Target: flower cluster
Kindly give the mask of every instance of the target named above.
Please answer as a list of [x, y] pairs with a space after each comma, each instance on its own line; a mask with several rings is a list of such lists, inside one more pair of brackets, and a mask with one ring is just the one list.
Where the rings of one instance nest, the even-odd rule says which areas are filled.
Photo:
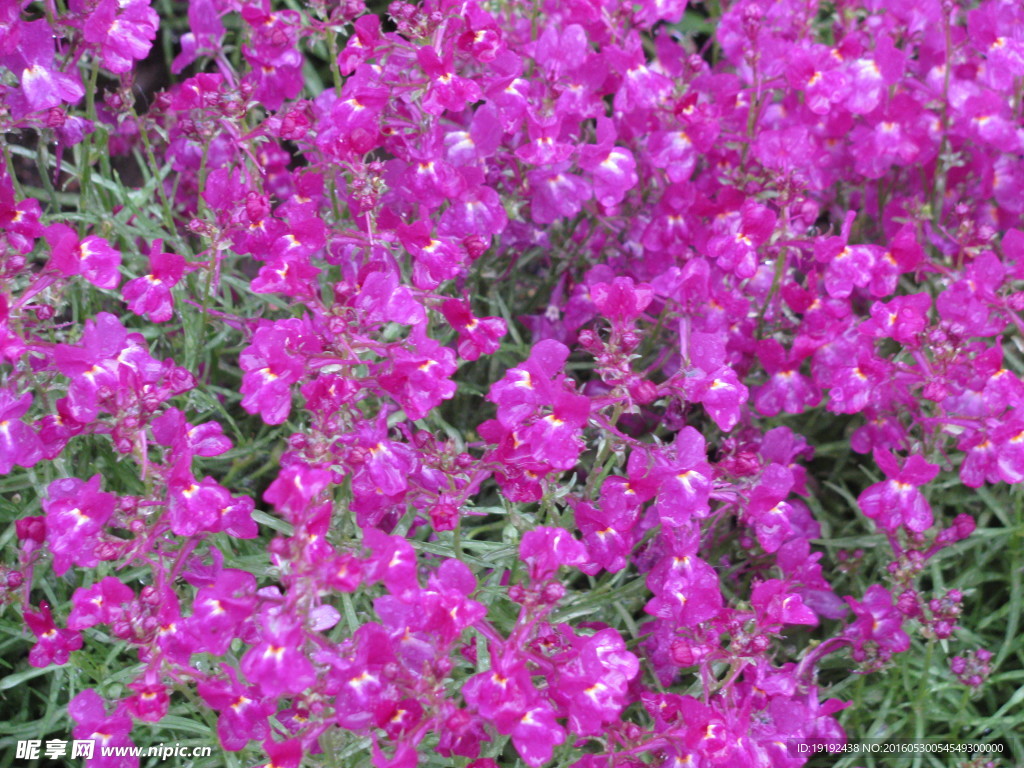
[[[396, 1], [383, 19], [354, 0], [277, 7], [268, 0], [190, 0], [187, 19], [161, 19], [147, 0], [42, 2], [9, 6], [0, 33], [0, 125], [4, 138], [0, 205], [0, 474], [30, 478], [38, 500], [16, 520], [17, 557], [0, 568], [0, 602], [21, 609], [33, 667], [67, 664], [71, 654], [115, 645], [134, 671], [117, 685], [95, 679], [68, 703], [76, 737], [131, 746], [136, 722], [160, 723], [181, 700], [208, 708], [222, 746], [286, 767], [350, 744], [380, 768], [409, 768], [431, 752], [486, 768], [516, 753], [527, 766], [799, 766], [786, 741], [843, 739], [840, 702], [819, 685], [816, 671], [826, 657], [872, 673], [923, 640], [953, 639], [966, 595], [955, 589], [929, 594], [919, 576], [975, 531], [975, 518], [935, 503], [936, 483], [973, 488], [1024, 481], [1024, 386], [1008, 334], [1024, 331], [1024, 190], [1022, 108], [1024, 9], [1010, 0], [904, 2], [732, 0], [705, 42], [686, 30], [685, 0]], [[854, 493], [860, 525], [887, 554], [865, 591], [848, 595], [836, 577], [860, 566], [864, 553], [826, 560], [814, 416], [833, 421], [869, 479]], [[167, 85], [136, 101], [161, 24], [167, 33]], [[980, 651], [950, 661], [955, 676], [973, 688], [989, 677], [991, 653]], [[96, 755], [89, 766], [137, 766], [137, 761]], [[50, 596], [56, 583], [74, 585], [63, 606]]]

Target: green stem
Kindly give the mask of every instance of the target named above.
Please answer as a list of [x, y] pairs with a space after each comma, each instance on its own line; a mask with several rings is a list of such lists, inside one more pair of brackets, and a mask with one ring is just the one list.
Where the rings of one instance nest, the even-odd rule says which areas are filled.
[[[161, 167], [158, 163], [146, 127], [139, 125], [139, 133], [143, 143], [145, 154], [149, 169], [155, 180], [155, 186], [163, 214], [164, 223], [168, 233], [174, 233], [176, 246], [180, 249], [186, 248], [184, 241], [177, 233], [177, 229], [175, 225], [172, 205], [163, 187], [160, 171]], [[137, 123], [142, 122], [133, 107], [130, 113], [132, 117]], [[204, 162], [207, 153], [203, 155]]]
[[[99, 61], [94, 61], [90, 72], [89, 81], [86, 87], [86, 110], [87, 118], [93, 123], [94, 131], [88, 134], [88, 139], [81, 144], [81, 153], [82, 157], [80, 166], [81, 176], [80, 180], [81, 188], [81, 194], [79, 198], [79, 212], [82, 213], [89, 208], [88, 199], [88, 193], [91, 187], [92, 163], [92, 149], [99, 123], [96, 111], [95, 98], [98, 85]], [[43, 174], [47, 172], [44, 167]]]
[[1010, 589], [1009, 612], [1004, 640], [992, 666], [993, 671], [999, 669], [1006, 660], [1009, 654], [1020, 647], [1018, 631], [1024, 593], [1022, 586], [1022, 570], [1024, 570], [1024, 512], [1024, 497], [1019, 490], [1014, 488], [1014, 528], [1010, 531], [1012, 562], [1008, 570], [1010, 577]]
[[947, 170], [944, 166], [948, 145], [949, 121], [949, 91], [951, 72], [951, 64], [952, 42], [950, 17], [948, 13], [944, 13], [943, 24], [945, 48], [945, 59], [942, 106], [942, 137], [939, 151], [936, 161], [936, 177], [933, 184], [932, 206], [933, 222], [936, 227], [940, 225], [946, 190], [946, 180]]
[[[584, 496], [591, 497], [599, 476], [602, 480], [606, 473], [603, 468], [603, 466], [611, 450], [611, 436], [607, 435], [604, 443], [599, 454], [592, 465], [594, 470], [587, 480], [585, 487]], [[610, 422], [614, 428], [623, 411], [623, 406], [621, 403], [615, 405]]]
[[0, 136], [0, 150], [2, 150], [6, 168], [17, 198], [20, 200], [26, 199], [19, 180], [15, 173], [12, 160], [7, 142]]
[[330, 58], [329, 66], [336, 95], [340, 97], [342, 90], [342, 83], [340, 71], [338, 64], [338, 49], [335, 32], [328, 22], [325, 26], [324, 30], [327, 42]]
[[[927, 645], [924, 663], [915, 699], [914, 709], [915, 715], [915, 739], [919, 741], [924, 739], [926, 722], [925, 709], [927, 702], [935, 642], [934, 638], [930, 639]], [[914, 768], [920, 768], [922, 755], [918, 753], [915, 757], [913, 764]]]

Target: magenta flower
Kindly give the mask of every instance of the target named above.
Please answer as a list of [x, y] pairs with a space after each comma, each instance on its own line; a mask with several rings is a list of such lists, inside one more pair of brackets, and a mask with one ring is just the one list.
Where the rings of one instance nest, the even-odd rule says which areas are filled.
[[175, 408], [167, 408], [162, 414], [151, 421], [150, 426], [155, 440], [158, 444], [170, 447], [179, 455], [210, 457], [221, 455], [232, 448], [232, 441], [224, 435], [222, 424], [214, 421], [205, 422], [194, 426], [185, 421], [185, 413]]
[[515, 454], [524, 455], [559, 469], [570, 469], [575, 463], [583, 447], [580, 435], [589, 418], [590, 402], [586, 397], [563, 390], [555, 396], [551, 413], [535, 419], [511, 435], [515, 445]]
[[932, 464], [919, 455], [911, 455], [901, 467], [894, 456], [888, 451], [876, 450], [873, 457], [888, 479], [874, 484], [863, 491], [857, 500], [865, 515], [875, 520], [886, 531], [893, 532], [902, 525], [909, 531], [920, 533], [932, 526], [933, 518], [930, 506], [919, 488], [934, 479], [939, 470], [938, 465]]
[[256, 686], [246, 686], [239, 682], [237, 671], [225, 663], [222, 667], [225, 677], [216, 677], [198, 684], [197, 691], [205, 703], [219, 713], [217, 728], [218, 737], [225, 750], [238, 751], [246, 747], [250, 741], [261, 741], [269, 735], [268, 718], [276, 709], [274, 700], [261, 696]]
[[122, 293], [131, 311], [140, 315], [147, 315], [154, 322], [165, 322], [171, 319], [173, 312], [173, 300], [171, 289], [181, 280], [186, 267], [184, 258], [176, 254], [159, 252], [163, 242], [156, 240], [149, 255], [150, 272], [143, 276], [129, 281], [122, 287]]
[[726, 216], [720, 217], [722, 222], [717, 228], [722, 231], [708, 240], [708, 251], [722, 269], [733, 273], [740, 278], [749, 278], [755, 274], [758, 264], [757, 250], [768, 240], [774, 230], [776, 222], [776, 215], [768, 208], [748, 200], [744, 202], [738, 211]]
[[80, 240], [71, 228], [62, 224], [53, 224], [46, 228], [47, 239], [51, 246], [50, 266], [66, 277], [81, 275], [89, 282], [100, 288], [113, 289], [118, 285], [121, 254], [102, 237], [88, 236]]
[[25, 21], [18, 19], [10, 26], [12, 33], [9, 39], [15, 44], [7, 46], [0, 61], [20, 78], [22, 93], [29, 109], [33, 111], [57, 108], [63, 103], [74, 104], [85, 94], [77, 68], [71, 67], [66, 73], [54, 62], [54, 34], [46, 20]]
[[[730, 0], [681, 25], [687, 1], [391, 2], [386, 20], [360, 1], [191, 0], [161, 29], [170, 4], [141, 0], [74, 0], [0, 5], [0, 124], [51, 159], [37, 170], [17, 145], [0, 174], [0, 407], [0, 475], [24, 510], [0, 573], [0, 602], [23, 614], [31, 666], [65, 663], [75, 649], [138, 668], [111, 671], [110, 702], [89, 689], [71, 701], [75, 735], [98, 747], [129, 747], [132, 722], [160, 723], [177, 695], [214, 711], [223, 748], [263, 751], [267, 768], [314, 764], [343, 741], [339, 761], [412, 768], [433, 748], [445, 762], [495, 768], [515, 750], [524, 765], [571, 764], [576, 768], [799, 768], [788, 744], [845, 743], [837, 701], [819, 701], [815, 678], [848, 648], [864, 673], [908, 649], [910, 627], [942, 640], [954, 634], [971, 594], [923, 595], [928, 568], [977, 524], [966, 512], [938, 526], [925, 494], [941, 456], [967, 487], [1024, 482], [1024, 387], [1010, 343], [1024, 320], [1024, 164], [1018, 88], [1024, 75], [1024, 13], [1010, 0], [843, 1], [825, 18], [815, 2]], [[823, 550], [835, 517], [814, 495], [847, 452], [872, 453], [885, 476], [859, 497], [894, 554], [871, 583], [878, 552]], [[146, 88], [157, 31], [174, 50], [171, 81]], [[984, 657], [954, 659], [954, 673], [974, 688], [988, 673]], [[100, 459], [105, 479], [68, 477], [79, 454]], [[854, 574], [866, 591], [860, 600], [836, 595], [835, 574]], [[91, 764], [132, 766], [133, 756], [96, 755]], [[63, 606], [41, 604], [36, 592], [66, 596]], [[99, 128], [89, 152], [68, 152]]]
[[631, 531], [636, 521], [635, 511], [631, 510], [625, 514], [616, 514], [584, 502], [575, 502], [573, 506], [576, 524], [582, 533], [589, 560], [587, 564], [579, 567], [586, 573], [592, 574], [603, 568], [612, 574], [626, 567], [629, 555], [634, 545], [637, 536]]
[[664, 462], [664, 472], [654, 508], [663, 522], [668, 525], [682, 525], [692, 517], [703, 518], [709, 511], [709, 499], [713, 471], [707, 460], [706, 442], [703, 436], [693, 427], [684, 427], [677, 434], [672, 444], [672, 452], [664, 451], [657, 454], [660, 463]]
[[493, 188], [483, 185], [476, 169], [468, 169], [462, 173], [466, 179], [465, 188], [442, 215], [437, 229], [441, 235], [449, 235], [459, 238], [465, 238], [473, 236], [488, 237], [502, 233], [508, 224], [508, 216], [497, 193]]
[[554, 748], [564, 742], [566, 737], [565, 731], [556, 721], [554, 712], [549, 706], [540, 703], [526, 709], [515, 721], [505, 718], [497, 718], [497, 724], [500, 732], [511, 733], [513, 743], [526, 764], [532, 767], [541, 766], [551, 759]]
[[814, 383], [799, 372], [802, 360], [798, 353], [788, 353], [779, 342], [773, 339], [764, 339], [757, 344], [758, 357], [770, 379], [754, 392], [754, 403], [760, 413], [766, 416], [774, 416], [783, 411], [794, 414], [801, 413], [819, 403], [821, 399], [821, 393]]
[[630, 683], [638, 675], [640, 667], [639, 659], [627, 649], [621, 636], [614, 629], [602, 629], [589, 638], [578, 638], [581, 645], [579, 655], [564, 666], [559, 676], [558, 695], [568, 697], [569, 726], [572, 733], [582, 735], [599, 735], [620, 716], [627, 703]]
[[29, 652], [29, 662], [33, 667], [42, 668], [53, 664], [62, 665], [67, 663], [70, 653], [81, 648], [83, 644], [81, 633], [72, 628], [62, 629], [55, 625], [48, 603], [42, 601], [39, 607], [39, 614], [27, 611], [23, 614], [26, 624], [37, 638], [37, 642]]
[[647, 577], [647, 584], [654, 596], [643, 609], [653, 616], [671, 620], [685, 627], [693, 627], [716, 616], [722, 608], [723, 604], [718, 578], [712, 566], [694, 554], [680, 554], [663, 558]]
[[247, 679], [255, 684], [263, 696], [272, 697], [301, 693], [317, 679], [315, 669], [302, 650], [303, 630], [291, 619], [264, 611], [263, 618], [264, 628], [260, 642], [252, 646], [242, 657], [240, 666]]
[[862, 602], [849, 597], [845, 598], [857, 619], [846, 628], [845, 635], [853, 644], [852, 655], [855, 661], [887, 661], [893, 654], [906, 651], [910, 645], [909, 637], [903, 630], [904, 617], [894, 605], [892, 595], [882, 586], [876, 584], [869, 587]]
[[410, 348], [398, 347], [393, 351], [387, 371], [379, 377], [381, 385], [402, 407], [411, 420], [421, 419], [432, 409], [455, 394], [456, 385], [450, 378], [456, 369], [455, 356], [453, 352], [426, 336], [422, 327], [416, 327], [410, 336]]
[[759, 543], [766, 552], [772, 553], [777, 552], [782, 545], [794, 536], [795, 532], [791, 519], [794, 510], [786, 500], [793, 486], [793, 474], [788, 468], [777, 464], [773, 464], [766, 467], [757, 486], [751, 492], [747, 510], [747, 514], [753, 526]]
[[529, 172], [528, 177], [531, 193], [530, 215], [534, 222], [541, 225], [551, 223], [563, 218], [572, 217], [579, 213], [584, 203], [592, 197], [591, 185], [585, 179], [568, 171], [569, 163], [560, 163], [550, 167]]
[[0, 476], [10, 473], [14, 466], [31, 467], [44, 457], [44, 446], [36, 432], [21, 420], [32, 404], [32, 395], [28, 393], [16, 398], [9, 390], [0, 389]]
[[76, 589], [72, 599], [72, 610], [68, 618], [68, 628], [78, 630], [102, 624], [111, 624], [122, 616], [125, 610], [124, 606], [132, 601], [135, 597], [134, 591], [114, 576], [108, 576], [90, 587]]
[[292, 739], [278, 742], [270, 739], [263, 742], [263, 748], [269, 758], [269, 762], [257, 768], [299, 768], [303, 760], [303, 747], [300, 741]]
[[714, 422], [725, 432], [735, 427], [739, 420], [742, 406], [749, 400], [749, 390], [740, 380], [733, 368], [726, 363], [724, 339], [718, 334], [692, 333], [690, 340], [690, 359], [692, 366], [683, 383], [683, 388], [688, 397], [703, 405]]
[[76, 346], [62, 344], [57, 346], [54, 353], [54, 365], [62, 373], [70, 378], [67, 403], [69, 416], [85, 425], [95, 420], [100, 410], [100, 393], [117, 391], [119, 382], [119, 371], [128, 340], [127, 332], [119, 320], [109, 313], [101, 313], [94, 319], [87, 320], [80, 344]]
[[788, 587], [785, 582], [775, 579], [770, 579], [754, 585], [751, 597], [751, 603], [758, 618], [758, 624], [765, 629], [784, 625], [801, 624], [815, 626], [818, 622], [817, 617], [811, 609], [806, 606], [799, 595], [788, 591]]
[[194, 639], [194, 650], [220, 656], [228, 652], [231, 642], [240, 634], [243, 624], [251, 621], [257, 603], [255, 578], [251, 573], [235, 569], [223, 569], [218, 573], [214, 582], [199, 589], [193, 602], [193, 613], [184, 626]]
[[72, 11], [88, 13], [83, 26], [85, 39], [99, 53], [104, 67], [109, 71], [118, 74], [128, 72], [137, 60], [143, 59], [148, 55], [159, 25], [159, 18], [149, 5], [148, 0], [128, 0], [124, 3], [117, 0], [100, 0], [90, 8], [81, 0], [71, 4]]
[[465, 107], [467, 102], [477, 101], [480, 97], [480, 89], [476, 83], [455, 73], [453, 55], [447, 51], [441, 55], [431, 46], [418, 49], [417, 56], [419, 62], [429, 79], [428, 91], [423, 101], [423, 109], [431, 114], [440, 114], [446, 110], [459, 111]]
[[502, 380], [492, 386], [487, 398], [498, 406], [498, 419], [505, 427], [515, 427], [537, 411], [539, 407], [550, 402], [561, 388], [560, 383], [564, 378], [561, 373], [569, 352], [566, 345], [547, 339], [534, 346], [526, 363], [508, 370]]
[[[68, 708], [72, 719], [77, 723], [73, 730], [74, 739], [94, 741], [93, 757], [88, 764], [95, 768], [138, 768], [139, 760], [137, 756], [131, 756], [130, 752], [135, 746], [130, 737], [132, 726], [131, 718], [125, 713], [123, 704], [118, 704], [111, 714], [107, 714], [105, 703], [96, 691], [90, 688], [83, 691], [72, 699]], [[108, 748], [109, 754], [103, 755], [104, 748]]]
[[616, 132], [612, 121], [600, 116], [597, 127], [597, 144], [587, 145], [581, 150], [580, 167], [592, 174], [595, 198], [605, 207], [612, 207], [621, 202], [629, 190], [637, 184], [636, 163], [632, 152], [624, 147], [616, 146]]
[[555, 575], [561, 566], [580, 566], [587, 561], [586, 548], [563, 529], [544, 527], [538, 527], [524, 535], [520, 544], [520, 557], [528, 566], [530, 577], [535, 582], [545, 581]]
[[243, 352], [240, 359], [241, 367], [245, 371], [241, 391], [243, 395], [242, 406], [250, 413], [259, 414], [267, 424], [280, 424], [287, 418], [291, 408], [291, 385], [303, 376], [305, 355], [320, 351], [320, 342], [311, 332], [307, 324], [299, 320], [284, 320], [261, 325], [254, 335], [251, 343]]
[[617, 277], [609, 283], [600, 282], [592, 285], [590, 289], [591, 298], [601, 315], [619, 323], [638, 318], [652, 301], [654, 293], [651, 286], [645, 283], [636, 284], [630, 277]]
[[415, 454], [404, 442], [389, 440], [386, 425], [379, 420], [377, 424], [365, 424], [360, 427], [358, 435], [360, 465], [356, 475], [356, 481], [390, 496], [403, 492], [408, 488], [410, 474], [416, 464]]
[[494, 317], [479, 318], [474, 316], [466, 303], [451, 298], [442, 304], [441, 311], [445, 318], [458, 333], [458, 353], [465, 360], [475, 360], [484, 354], [491, 354], [499, 348], [501, 338], [506, 334], [506, 325], [504, 320]]
[[201, 55], [214, 56], [219, 49], [225, 29], [220, 19], [221, 12], [216, 0], [192, 0], [189, 4], [187, 15], [191, 31], [182, 35], [179, 41], [182, 49], [172, 62], [171, 73], [178, 74]]
[[113, 515], [116, 499], [115, 495], [100, 491], [100, 475], [95, 475], [87, 481], [71, 478], [53, 481], [48, 488], [47, 497], [43, 502], [46, 518], [47, 542], [54, 557], [54, 570], [59, 575], [67, 571], [72, 564], [83, 567], [95, 567], [100, 561], [95, 551], [100, 543], [103, 528]]

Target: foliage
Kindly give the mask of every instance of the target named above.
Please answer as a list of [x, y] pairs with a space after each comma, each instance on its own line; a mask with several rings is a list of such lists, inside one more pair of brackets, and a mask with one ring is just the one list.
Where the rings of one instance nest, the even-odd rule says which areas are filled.
[[[686, 0], [392, 3], [384, 16], [359, 3], [190, 0], [187, 14], [167, 0], [8, 3], [0, 32], [3, 162], [0, 178], [0, 629], [0, 765], [13, 765], [17, 740], [92, 739], [101, 747], [218, 746], [195, 766], [702, 766], [803, 766], [798, 744], [932, 739], [959, 748], [962, 765], [1007, 764], [1023, 754], [1024, 648], [1019, 644], [1024, 546], [1022, 362], [1024, 12], [1015, 2], [739, 0], [686, 7]], [[96, 753], [89, 766], [157, 765], [159, 759]], [[941, 751], [907, 758], [913, 766], [950, 764]], [[837, 765], [885, 764], [858, 754]]]

